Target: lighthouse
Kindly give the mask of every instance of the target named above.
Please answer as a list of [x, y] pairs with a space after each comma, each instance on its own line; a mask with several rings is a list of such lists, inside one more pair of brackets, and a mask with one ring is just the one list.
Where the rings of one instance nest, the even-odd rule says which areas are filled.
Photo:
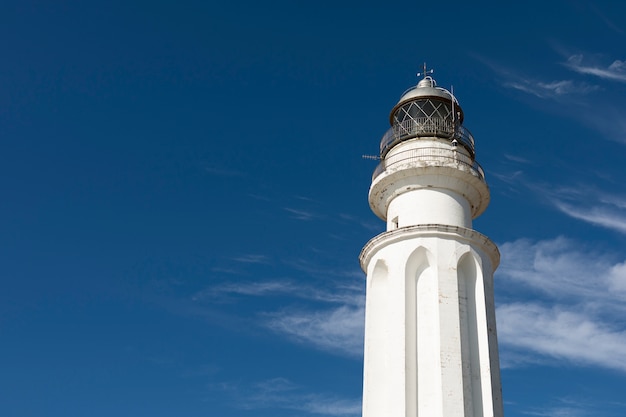
[[439, 87], [425, 67], [418, 84], [405, 92], [390, 112], [390, 127], [380, 142], [380, 163], [374, 171], [369, 192], [369, 204], [374, 213], [386, 223], [386, 231], [371, 239], [360, 252], [360, 264], [367, 275], [364, 356], [363, 417], [503, 417], [494, 301], [493, 274], [499, 263], [499, 251], [490, 238], [472, 229], [472, 220], [483, 213], [489, 204], [490, 196], [483, 169], [477, 162], [473, 135], [464, 126], [464, 113], [455, 96], [447, 89]]

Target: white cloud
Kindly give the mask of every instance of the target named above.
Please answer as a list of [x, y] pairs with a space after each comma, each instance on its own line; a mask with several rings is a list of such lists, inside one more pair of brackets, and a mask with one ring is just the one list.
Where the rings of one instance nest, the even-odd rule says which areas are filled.
[[[524, 415], [544, 417], [586, 417], [611, 416], [615, 417], [623, 415], [624, 404], [616, 402], [608, 403], [592, 396], [588, 397], [567, 397], [552, 398], [548, 404], [540, 406], [531, 406], [520, 411]], [[521, 407], [525, 407], [522, 403]], [[515, 404], [519, 407], [521, 405]]]
[[599, 90], [599, 86], [567, 79], [560, 80], [546, 81], [515, 74], [507, 71], [500, 71], [500, 73], [505, 79], [502, 84], [506, 87], [514, 89], [544, 99], [552, 99], [556, 100], [566, 97], [570, 98], [575, 95], [580, 96]]
[[[313, 305], [287, 308], [272, 312], [266, 312], [261, 315], [264, 326], [299, 343], [332, 353], [357, 357], [361, 356], [363, 352], [364, 312], [364, 304], [365, 300], [364, 289], [359, 281], [351, 285], [342, 285], [326, 289], [306, 285], [290, 286], [290, 295], [302, 299], [317, 302]], [[319, 302], [331, 305], [322, 307]]]
[[[476, 58], [488, 66], [499, 76], [500, 84], [507, 88], [513, 89], [544, 100], [553, 100], [558, 102], [560, 106], [554, 106], [553, 111], [568, 117], [573, 117], [576, 122], [591, 128], [602, 134], [605, 139], [620, 142], [626, 142], [626, 121], [623, 117], [623, 107], [621, 99], [613, 94], [606, 94], [599, 100], [590, 101], [588, 97], [591, 93], [608, 90], [598, 85], [570, 77], [560, 77], [555, 80], [548, 80], [536, 75], [529, 76], [517, 70], [510, 69], [481, 57]], [[602, 79], [622, 82], [626, 82], [626, 61], [616, 60], [607, 67], [602, 67], [585, 64], [582, 54], [569, 55], [564, 66], [579, 74], [590, 74]]]
[[502, 263], [497, 273], [500, 280], [506, 280], [536, 290], [556, 299], [580, 301], [584, 299], [616, 305], [620, 305], [626, 301], [626, 291], [607, 291], [607, 287], [619, 288], [626, 287], [626, 268], [623, 263], [614, 263], [610, 256], [597, 253], [575, 241], [560, 237], [555, 239], [534, 242], [527, 239], [504, 243], [500, 247]]
[[589, 416], [586, 410], [582, 410], [578, 408], [570, 407], [548, 407], [550, 408], [528, 410], [523, 413], [531, 416], [548, 417], [582, 417]]
[[516, 350], [522, 349], [530, 353], [547, 356], [581, 365], [597, 365], [626, 372], [626, 330], [612, 327], [603, 322], [595, 320], [584, 313], [573, 310], [567, 310], [561, 306], [551, 308], [534, 303], [514, 303], [499, 307], [497, 311], [499, 340], [502, 345], [511, 347]]
[[[336, 285], [329, 288], [302, 284], [286, 280], [275, 280], [273, 281], [224, 283], [207, 288], [194, 294], [192, 300], [197, 303], [231, 300], [233, 296], [248, 297], [283, 297], [293, 304], [295, 299], [304, 300], [296, 307], [287, 307], [274, 311], [266, 311], [258, 314], [260, 325], [299, 343], [331, 353], [356, 357], [363, 355], [364, 302], [364, 288], [360, 281], [349, 284]], [[334, 272], [339, 275], [353, 275], [346, 272], [340, 273]]]
[[598, 415], [594, 405], [580, 401], [566, 398], [559, 399], [553, 404], [540, 408], [535, 407], [524, 411], [524, 413], [531, 416], [548, 417], [577, 417], [594, 416]]
[[626, 82], [626, 61], [615, 60], [612, 64], [605, 68], [600, 67], [583, 63], [585, 57], [581, 54], [577, 54], [569, 57], [564, 65], [577, 73], [593, 75], [600, 78], [615, 81]]
[[292, 218], [299, 220], [309, 221], [320, 217], [320, 216], [310, 211], [303, 210], [299, 209], [295, 209], [287, 207], [283, 209], [288, 212], [292, 215]]
[[197, 293], [191, 298], [195, 301], [199, 301], [208, 298], [217, 298], [230, 295], [261, 296], [283, 294], [292, 294], [299, 291], [299, 288], [290, 282], [284, 281], [266, 281], [262, 282], [245, 282], [228, 283], [208, 288]]
[[613, 292], [622, 293], [626, 294], [626, 262], [625, 262], [611, 266], [607, 279], [608, 283], [608, 290]]
[[533, 162], [525, 158], [521, 157], [517, 155], [513, 155], [506, 153], [504, 153], [503, 156], [507, 159], [514, 162], [522, 164], [533, 164]]
[[248, 255], [244, 255], [237, 257], [233, 258], [233, 260], [240, 263], [257, 264], [268, 264], [270, 263], [270, 259], [268, 256], [259, 254], [246, 254]]
[[359, 301], [358, 305], [343, 305], [336, 308], [319, 310], [285, 311], [267, 314], [266, 326], [276, 332], [284, 334], [297, 341], [333, 353], [339, 353], [350, 356], [359, 357], [363, 355], [364, 311], [363, 303]]
[[511, 88], [542, 98], [556, 99], [562, 96], [576, 94], [585, 94], [597, 90], [598, 87], [582, 83], [577, 83], [571, 80], [564, 80], [545, 82], [535, 80], [519, 78], [515, 80], [510, 80], [504, 83], [505, 86]]
[[581, 207], [574, 205], [568, 204], [555, 198], [553, 201], [555, 207], [565, 214], [569, 216], [595, 225], [604, 227], [622, 233], [626, 233], [626, 213], [619, 211], [612, 210], [609, 208], [601, 206]]
[[314, 398], [304, 402], [299, 409], [316, 414], [334, 416], [359, 416], [361, 413], [361, 399], [350, 400], [331, 398], [314, 397]]
[[[502, 262], [495, 278], [508, 294], [518, 294], [513, 300], [498, 307], [497, 313], [499, 342], [502, 348], [503, 368], [556, 360], [584, 366], [599, 366], [626, 372], [626, 324], [623, 319], [626, 296], [626, 261], [615, 262], [615, 255], [595, 252], [585, 245], [564, 238], [541, 241], [520, 240], [501, 244]], [[532, 301], [522, 301], [519, 294], [529, 290], [537, 290], [541, 297], [534, 297]]]
[[293, 410], [317, 415], [343, 417], [360, 416], [361, 412], [361, 398], [350, 399], [342, 398], [333, 395], [316, 393], [306, 393], [303, 389], [286, 378], [278, 377], [255, 384], [246, 394], [239, 404], [243, 408], [247, 409], [274, 408]]
[[533, 188], [547, 198], [556, 209], [569, 216], [592, 224], [610, 229], [620, 233], [626, 233], [626, 213], [623, 208], [626, 208], [626, 197], [618, 194], [611, 194], [600, 191], [595, 187], [581, 185], [576, 187], [563, 187], [557, 188], [538, 185], [532, 186], [529, 187]]
[[232, 295], [263, 297], [272, 296], [283, 296], [296, 297], [302, 299], [327, 303], [354, 304], [356, 295], [361, 293], [363, 289], [362, 286], [355, 283], [351, 285], [340, 285], [329, 289], [299, 284], [288, 280], [271, 280], [269, 281], [229, 282], [209, 287], [196, 293], [192, 298], [196, 301], [207, 299], [214, 299]]
[[494, 177], [518, 189], [520, 185], [532, 191], [544, 201], [548, 203], [554, 208], [570, 217], [620, 233], [626, 234], [626, 195], [619, 193], [610, 193], [599, 190], [597, 186], [578, 184], [574, 186], [557, 186], [538, 182], [534, 183], [528, 180], [523, 171], [516, 171], [508, 175], [494, 173]]

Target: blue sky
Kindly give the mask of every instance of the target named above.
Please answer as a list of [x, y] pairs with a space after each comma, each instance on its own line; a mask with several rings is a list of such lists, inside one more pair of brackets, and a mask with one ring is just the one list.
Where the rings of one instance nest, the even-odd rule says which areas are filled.
[[376, 153], [391, 109], [405, 89], [417, 83], [416, 72], [427, 62], [440, 86], [455, 89], [492, 192], [491, 206], [473, 225], [499, 245], [503, 260], [494, 278], [506, 416], [613, 417], [626, 414], [626, 167], [626, 5], [607, 1], [572, 1], [488, 3], [251, 2], [25, 1], [0, 3], [0, 191], [0, 416], [158, 416], [270, 417], [359, 416], [362, 376], [364, 276], [358, 265], [359, 250], [385, 227], [368, 209], [367, 192], [376, 162], [360, 157]]

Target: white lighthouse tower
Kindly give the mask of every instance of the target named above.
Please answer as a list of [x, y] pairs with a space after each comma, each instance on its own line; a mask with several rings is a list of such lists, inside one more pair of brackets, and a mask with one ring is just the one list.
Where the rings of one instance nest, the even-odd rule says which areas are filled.
[[360, 254], [361, 266], [367, 274], [364, 365], [363, 417], [503, 417], [493, 289], [493, 274], [499, 263], [499, 250], [489, 238], [472, 229], [472, 221], [487, 208], [490, 196], [482, 168], [476, 161], [473, 135], [463, 127], [463, 111], [453, 94], [438, 85], [426, 71], [418, 84], [404, 93], [389, 115], [391, 127], [381, 140], [380, 163], [373, 175], [369, 196], [369, 204], [374, 213], [387, 222], [387, 230], [369, 241]]

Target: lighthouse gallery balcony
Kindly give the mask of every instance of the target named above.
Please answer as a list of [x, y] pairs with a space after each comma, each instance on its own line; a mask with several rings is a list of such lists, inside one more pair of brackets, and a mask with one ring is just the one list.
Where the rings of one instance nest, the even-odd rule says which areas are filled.
[[[440, 166], [453, 167], [470, 173], [484, 182], [485, 181], [484, 170], [474, 158], [474, 138], [469, 130], [458, 124], [454, 127], [453, 122], [448, 118], [425, 117], [423, 118], [413, 118], [395, 123], [384, 135], [380, 143], [381, 157], [381, 162], [374, 171], [372, 179], [376, 178], [387, 170], [397, 170], [408, 165], [415, 166]], [[448, 149], [437, 147], [424, 147], [405, 150], [388, 157], [387, 155], [392, 148], [402, 142], [422, 138], [420, 137], [442, 139], [461, 147], [458, 151], [454, 148]]]
[[395, 171], [409, 166], [416, 167], [425, 167], [429, 166], [438, 167], [452, 167], [467, 172], [485, 182], [485, 178], [484, 171], [480, 164], [462, 152], [434, 147], [428, 147], [426, 148], [410, 149], [399, 152], [388, 158], [382, 160], [373, 172], [372, 181], [382, 174], [388, 171]]

